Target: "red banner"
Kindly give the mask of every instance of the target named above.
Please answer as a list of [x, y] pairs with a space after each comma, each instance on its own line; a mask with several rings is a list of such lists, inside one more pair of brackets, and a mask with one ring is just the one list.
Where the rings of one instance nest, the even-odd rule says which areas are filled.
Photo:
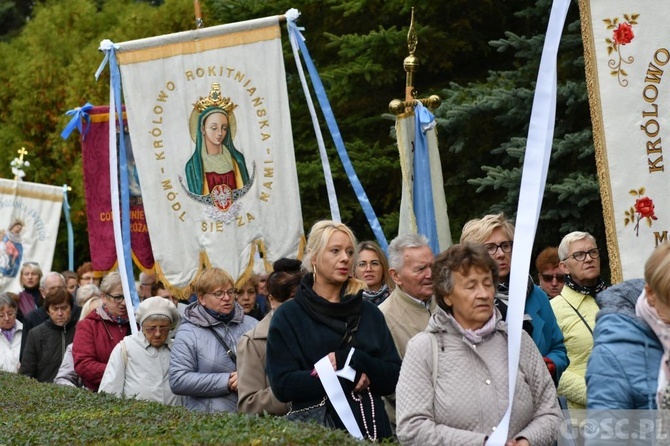
[[[109, 106], [96, 106], [90, 112], [91, 124], [82, 141], [85, 194], [86, 198], [91, 262], [95, 271], [106, 272], [115, 268], [117, 261], [112, 220], [109, 169]], [[145, 217], [140, 188], [129, 138], [126, 133], [125, 145], [127, 149], [130, 204], [131, 238], [131, 245], [134, 263], [143, 271], [151, 271], [155, 265]]]

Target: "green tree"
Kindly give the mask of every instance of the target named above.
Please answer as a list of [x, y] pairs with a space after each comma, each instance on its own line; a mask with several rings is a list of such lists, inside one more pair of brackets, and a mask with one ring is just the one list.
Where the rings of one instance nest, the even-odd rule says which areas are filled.
[[[57, 185], [68, 184], [73, 188], [69, 195], [75, 235], [75, 266], [89, 259], [87, 228], [80, 142], [76, 133], [65, 141], [59, 135], [70, 119], [65, 114], [68, 110], [89, 102], [95, 105], [107, 104], [109, 100], [109, 80], [106, 70], [97, 83], [93, 75], [103, 58], [97, 49], [103, 38], [119, 42], [189, 29], [193, 21], [193, 6], [190, 0], [173, 1], [158, 8], [152, 7], [147, 3], [128, 0], [107, 2], [100, 8], [97, 2], [89, 0], [55, 0], [36, 4], [32, 18], [23, 28], [18, 36], [0, 45], [0, 147], [4, 148], [0, 156], [0, 177], [12, 178], [9, 163], [16, 155], [16, 151], [25, 145], [31, 165], [26, 171], [26, 181]], [[67, 235], [65, 223], [61, 221], [53, 268], [61, 271], [67, 267]]]
[[[407, 55], [407, 33], [413, 2], [404, 0], [376, 0], [276, 1], [272, 2], [233, 0], [210, 2], [213, 20], [224, 23], [283, 13], [290, 7], [296, 7], [302, 14], [297, 24], [305, 27], [306, 43], [324, 84], [348, 152], [357, 173], [389, 240], [397, 234], [401, 178], [397, 149], [392, 131], [393, 117], [388, 115], [388, 103], [395, 98], [404, 98], [405, 73], [402, 67], [403, 60]], [[450, 81], [483, 79], [489, 64], [497, 64], [504, 61], [487, 43], [490, 39], [500, 36], [511, 23], [524, 23], [512, 15], [512, 6], [506, 2], [453, 0], [448, 2], [420, 2], [416, 4], [415, 19], [419, 42], [417, 53], [422, 65], [416, 77], [416, 86], [421, 97], [436, 93]], [[290, 49], [285, 41], [289, 91], [304, 222], [307, 229], [316, 220], [329, 217], [328, 205], [318, 152]], [[343, 221], [352, 227], [360, 239], [371, 238], [372, 233], [356, 199], [324, 124], [323, 130]], [[521, 1], [515, 7], [531, 2]]]
[[[549, 7], [548, 0], [508, 2], [457, 0], [417, 4], [415, 18], [419, 40], [417, 55], [423, 64], [415, 79], [420, 97], [442, 91], [444, 105], [438, 110], [439, 134], [452, 233], [457, 237], [464, 221], [499, 208], [513, 215], [533, 89]], [[88, 258], [80, 142], [73, 136], [64, 142], [59, 135], [69, 119], [64, 112], [88, 101], [96, 105], [108, 103], [108, 71], [96, 83], [93, 74], [103, 58], [97, 49], [102, 38], [118, 42], [194, 29], [193, 1], [167, 0], [156, 8], [147, 1], [48, 0], [37, 3], [21, 33], [0, 46], [0, 175], [10, 177], [9, 163], [21, 146], [27, 147], [32, 165], [27, 172], [29, 181], [71, 185], [70, 202], [72, 206], [78, 263]], [[389, 240], [396, 235], [400, 194], [400, 168], [387, 108], [390, 99], [403, 97], [405, 80], [402, 62], [407, 53], [406, 38], [412, 1], [404, 0], [301, 0], [297, 1], [201, 0], [206, 27], [283, 13], [292, 6], [300, 10], [306, 41], [323, 81], [351, 159]], [[579, 30], [575, 9], [561, 49], [559, 108], [555, 147], [539, 240], [558, 241], [542, 234], [563, 234], [570, 228], [586, 229], [601, 237], [602, 227], [598, 211], [584, 212], [584, 205], [599, 205], [587, 108]], [[284, 38], [285, 56], [298, 173], [305, 226], [329, 216], [320, 161], [288, 39]], [[360, 239], [373, 237], [330, 141], [326, 140], [344, 222], [352, 226]], [[62, 223], [54, 268], [64, 270], [66, 263], [65, 227]], [[503, 36], [506, 30], [515, 30], [490, 46], [488, 41]], [[482, 176], [481, 165], [492, 166]]]
[[[485, 81], [460, 85], [453, 83], [442, 93], [447, 99], [437, 112], [438, 127], [446, 137], [447, 159], [458, 158], [458, 170], [446, 176], [448, 189], [459, 188], [467, 183], [476, 186], [481, 200], [486, 203], [487, 212], [503, 212], [512, 217], [516, 215], [523, 161], [534, 90], [551, 4], [549, 0], [538, 0], [537, 4], [522, 10], [515, 15], [526, 20], [528, 28], [523, 35], [518, 30], [506, 32], [504, 38], [493, 41], [492, 45], [502, 54], [507, 54], [508, 62], [504, 69], [492, 70]], [[557, 245], [566, 233], [576, 230], [588, 231], [598, 239], [599, 246], [605, 247], [604, 227], [595, 162], [585, 77], [583, 51], [577, 7], [569, 11], [559, 50], [556, 126], [546, 188], [534, 251], [538, 252], [546, 246]], [[480, 208], [468, 213], [468, 219], [482, 216]], [[475, 173], [478, 166], [482, 166], [479, 174]]]

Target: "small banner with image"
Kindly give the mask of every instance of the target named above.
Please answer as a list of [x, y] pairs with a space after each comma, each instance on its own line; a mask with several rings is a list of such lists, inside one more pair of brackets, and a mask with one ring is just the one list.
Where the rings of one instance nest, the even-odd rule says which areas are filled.
[[11, 292], [18, 293], [22, 291], [19, 279], [20, 266], [25, 262], [37, 262], [44, 273], [51, 270], [63, 202], [63, 187], [28, 182], [0, 179], [0, 292]]

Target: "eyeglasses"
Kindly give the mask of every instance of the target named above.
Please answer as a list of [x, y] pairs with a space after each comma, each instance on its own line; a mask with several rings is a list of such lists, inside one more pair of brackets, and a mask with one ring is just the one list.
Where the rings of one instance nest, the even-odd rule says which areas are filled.
[[10, 319], [16, 316], [16, 312], [14, 311], [9, 311], [5, 313], [0, 313], [0, 319], [6, 319], [4, 318]]
[[143, 329], [146, 333], [151, 334], [157, 333], [155, 332], [158, 331], [162, 334], [166, 334], [170, 331], [170, 327], [164, 327], [151, 326], [147, 327], [143, 327]]
[[588, 251], [578, 251], [568, 256], [569, 257], [571, 257], [577, 261], [584, 261], [586, 258], [587, 253], [592, 259], [596, 259], [599, 258], [599, 248], [594, 248]]
[[231, 298], [235, 298], [239, 293], [239, 290], [238, 290], [234, 288], [230, 288], [232, 289], [224, 290], [219, 290], [214, 292], [206, 293], [212, 295], [217, 299], [221, 299], [226, 295]]
[[499, 248], [503, 253], [511, 253], [513, 245], [513, 241], [504, 241], [500, 244], [490, 243], [485, 243], [484, 246], [489, 254], [491, 256], [495, 255]]
[[107, 293], [105, 293], [108, 297], [118, 303], [122, 302], [124, 299], [124, 294], [114, 295]]
[[373, 260], [369, 262], [363, 261], [361, 261], [357, 263], [357, 267], [360, 269], [367, 269], [368, 265], [373, 269], [380, 268], [381, 266], [381, 262], [377, 260]]
[[565, 279], [565, 275], [563, 274], [552, 274], [554, 275], [548, 274], [541, 274], [542, 280], [546, 282], [552, 282], [555, 278], [558, 282], [563, 283]]

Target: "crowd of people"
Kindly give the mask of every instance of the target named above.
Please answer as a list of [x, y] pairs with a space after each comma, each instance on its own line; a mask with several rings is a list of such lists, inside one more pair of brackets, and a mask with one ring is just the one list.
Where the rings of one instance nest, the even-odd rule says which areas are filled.
[[[26, 261], [20, 267], [21, 292], [0, 294], [0, 370], [24, 374], [37, 380], [173, 405], [204, 412], [236, 412], [314, 422], [372, 441], [395, 438], [403, 444], [485, 444], [505, 415], [509, 401], [507, 314], [514, 225], [500, 213], [466, 222], [459, 243], [440, 253], [433, 253], [425, 236], [405, 233], [390, 241], [387, 254], [373, 241], [358, 243], [352, 231], [342, 223], [324, 220], [312, 226], [302, 259], [278, 259], [271, 271], [236, 278], [216, 266], [203, 271], [192, 281], [190, 298], [181, 300], [171, 292], [171, 287], [146, 271], [139, 274], [137, 288], [140, 303], [134, 315], [139, 330], [131, 330], [127, 301], [118, 271], [101, 276], [88, 261], [75, 272], [43, 272], [37, 263]], [[646, 262], [644, 278], [609, 286], [600, 275], [601, 252], [590, 233], [573, 232], [564, 236], [557, 246], [544, 248], [536, 258], [537, 277], [528, 274], [519, 360], [507, 445], [552, 445], [558, 438], [563, 409], [669, 409], [670, 401], [670, 244], [660, 244]]]

